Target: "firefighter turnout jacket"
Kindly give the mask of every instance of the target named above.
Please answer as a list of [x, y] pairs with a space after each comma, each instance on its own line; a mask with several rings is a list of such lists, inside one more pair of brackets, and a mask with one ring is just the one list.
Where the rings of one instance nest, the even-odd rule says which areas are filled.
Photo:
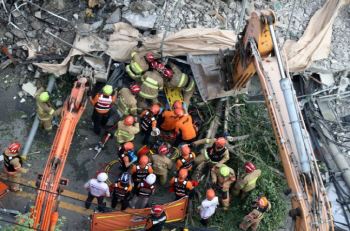
[[158, 97], [158, 92], [163, 89], [164, 82], [162, 77], [157, 71], [153, 70], [154, 71], [148, 71], [144, 73], [141, 77], [142, 84], [141, 85], [141, 90], [138, 95], [146, 99], [154, 99]]
[[219, 150], [217, 149], [215, 144], [216, 138], [213, 138], [209, 139], [202, 139], [194, 142], [195, 145], [197, 146], [203, 144], [207, 144], [211, 147], [204, 149], [204, 153], [203, 153], [206, 160], [207, 160], [211, 163], [216, 165], [217, 164], [223, 164], [227, 161], [229, 160], [229, 152], [227, 148], [225, 146], [223, 149]]
[[268, 212], [271, 208], [271, 205], [269, 201], [266, 207], [265, 208], [261, 208], [257, 206], [257, 205], [253, 207], [251, 212], [247, 215], [244, 217], [243, 222], [239, 225], [240, 229], [245, 230], [247, 230], [250, 226], [251, 230], [257, 230], [260, 222], [263, 218], [264, 217], [264, 213]]
[[146, 165], [143, 169], [140, 165], [136, 165], [134, 164], [130, 172], [131, 175], [132, 173], [132, 177], [135, 182], [140, 182], [144, 180], [148, 175], [153, 173], [153, 169], [150, 165]]
[[62, 110], [62, 108], [59, 108], [59, 109], [55, 111], [52, 107], [50, 103], [46, 102], [42, 102], [40, 99], [40, 94], [45, 90], [42, 86], [34, 95], [35, 100], [36, 98], [37, 110], [37, 115], [39, 120], [42, 121], [51, 121], [52, 117], [52, 116], [56, 116], [60, 114]]
[[118, 199], [123, 200], [128, 198], [132, 189], [132, 187], [131, 185], [125, 186], [122, 185], [121, 182], [116, 182], [113, 190], [113, 194], [114, 192], [113, 196]]
[[156, 185], [155, 184], [149, 185], [144, 181], [143, 181], [138, 185], [138, 189], [136, 191], [136, 195], [141, 198], [148, 198], [153, 194], [156, 187]]
[[164, 210], [163, 212], [160, 216], [156, 216], [152, 214], [150, 214], [146, 222], [146, 224], [144, 228], [144, 230], [153, 231], [162, 231], [164, 228], [164, 224], [166, 221], [168, 216]]
[[175, 189], [175, 194], [180, 197], [185, 197], [183, 196], [187, 195], [187, 191], [189, 191], [193, 189], [192, 183], [190, 181], [186, 180], [179, 180], [178, 178], [174, 177], [170, 180], [171, 187], [172, 185]]
[[223, 164], [218, 164], [211, 169], [211, 172], [212, 182], [216, 182], [219, 187], [226, 191], [228, 191], [230, 187], [231, 184], [236, 180], [235, 173], [233, 169], [229, 167], [229, 172], [228, 176], [224, 177], [220, 174], [220, 168], [224, 166], [228, 167]]
[[252, 190], [256, 187], [256, 182], [258, 178], [259, 178], [261, 174], [261, 170], [259, 169], [257, 169], [250, 173], [245, 173], [238, 177], [237, 181], [235, 184], [234, 189], [237, 190], [241, 190], [245, 192], [248, 192]]
[[7, 149], [9, 148], [5, 148], [3, 152], [4, 163], [5, 171], [9, 174], [23, 173], [27, 173], [27, 169], [22, 168], [22, 160], [18, 154], [13, 154]]
[[176, 65], [170, 62], [168, 62], [168, 64], [171, 68], [172, 69], [174, 74], [170, 80], [165, 81], [165, 85], [168, 87], [172, 87], [183, 88], [183, 91], [186, 92], [190, 91], [195, 88], [195, 83], [193, 79], [188, 76], [187, 74], [183, 73], [178, 69]]
[[131, 91], [131, 90], [127, 88], [123, 88], [118, 92], [119, 100], [117, 106], [119, 110], [122, 114], [126, 116], [131, 115], [136, 115], [137, 113], [137, 101], [135, 96]]
[[173, 165], [173, 162], [165, 155], [161, 155], [155, 154], [150, 156], [150, 160], [152, 164], [153, 172], [154, 174], [159, 175], [164, 175], [168, 173], [168, 170], [171, 170]]
[[164, 111], [161, 116], [163, 117], [163, 124], [162, 122], [161, 127], [163, 130], [170, 131], [175, 129], [175, 125], [176, 123], [179, 119], [180, 118], [176, 116], [174, 112], [174, 110], [170, 111]]
[[175, 166], [176, 170], [181, 170], [179, 169], [184, 168], [188, 170], [189, 171], [191, 170], [194, 164], [194, 159], [195, 161], [196, 156], [194, 152], [191, 152], [186, 158], [182, 156], [179, 157], [176, 161], [176, 162]]
[[134, 140], [135, 134], [136, 134], [140, 131], [138, 122], [136, 122], [132, 125], [129, 126], [125, 125], [124, 121], [119, 121], [118, 124], [118, 128], [114, 135], [117, 139], [118, 144], [119, 143], [123, 143], [128, 142]]
[[139, 52], [139, 48], [135, 46], [131, 51], [130, 55], [132, 59], [129, 66], [128, 64], [126, 67], [126, 71], [132, 79], [139, 83], [141, 82], [141, 75], [146, 71], [149, 69], [149, 65], [147, 61], [146, 61], [144, 57], [147, 54], [144, 52]]

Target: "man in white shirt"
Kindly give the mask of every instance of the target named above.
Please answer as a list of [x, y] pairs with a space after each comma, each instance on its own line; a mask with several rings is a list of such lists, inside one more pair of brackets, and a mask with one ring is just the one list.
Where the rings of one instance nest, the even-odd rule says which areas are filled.
[[217, 195], [216, 197], [213, 189], [208, 189], [206, 195], [206, 199], [201, 202], [201, 206], [198, 207], [197, 213], [201, 213], [200, 214], [202, 218], [201, 221], [200, 221], [202, 225], [207, 226], [208, 226], [208, 220], [215, 212], [216, 208], [219, 203]]
[[87, 182], [84, 186], [85, 189], [89, 191], [88, 196], [85, 203], [85, 209], [89, 209], [94, 198], [96, 197], [98, 202], [98, 208], [99, 212], [103, 212], [104, 210], [104, 202], [103, 204], [104, 197], [110, 197], [109, 187], [108, 186], [105, 182], [106, 181], [108, 177], [106, 173], [102, 172], [97, 177], [97, 179], [92, 179]]

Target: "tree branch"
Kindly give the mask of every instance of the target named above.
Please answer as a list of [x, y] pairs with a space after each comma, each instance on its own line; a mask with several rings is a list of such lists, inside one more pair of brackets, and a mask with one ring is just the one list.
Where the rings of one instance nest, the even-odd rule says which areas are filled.
[[264, 138], [266, 145], [267, 143], [267, 146], [270, 152], [274, 157], [275, 158], [275, 162], [278, 162], [280, 160], [279, 156], [276, 155], [273, 151], [267, 140], [268, 139], [264, 136], [262, 137]]

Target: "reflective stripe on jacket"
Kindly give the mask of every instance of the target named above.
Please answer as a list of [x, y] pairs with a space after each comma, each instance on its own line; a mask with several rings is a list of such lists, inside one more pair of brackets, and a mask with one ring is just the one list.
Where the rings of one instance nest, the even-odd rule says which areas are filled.
[[98, 100], [96, 104], [94, 106], [97, 111], [108, 111], [110, 110], [113, 99], [112, 96], [106, 96], [102, 94], [99, 94]]

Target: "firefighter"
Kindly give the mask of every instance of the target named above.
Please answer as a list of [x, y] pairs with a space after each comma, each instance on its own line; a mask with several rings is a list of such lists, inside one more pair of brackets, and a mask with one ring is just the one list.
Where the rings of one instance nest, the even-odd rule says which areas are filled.
[[246, 230], [250, 227], [252, 231], [253, 230], [257, 230], [260, 222], [263, 218], [264, 217], [264, 213], [269, 211], [271, 209], [271, 205], [270, 203], [265, 196], [262, 196], [257, 199], [258, 200], [253, 202], [253, 205], [249, 214], [245, 216], [242, 223], [237, 222], [237, 226], [239, 229]]
[[144, 155], [142, 156], [141, 156], [138, 164], [134, 164], [131, 170], [130, 169], [130, 173], [132, 176], [134, 184], [134, 188], [136, 189], [139, 183], [145, 179], [148, 175], [153, 173], [153, 168], [149, 165], [149, 161], [148, 156]]
[[133, 143], [129, 142], [127, 142], [118, 146], [118, 160], [120, 164], [121, 173], [126, 172], [127, 172], [129, 167], [133, 164], [132, 163], [136, 161], [138, 159], [134, 156], [133, 155], [133, 150], [134, 146]]
[[106, 125], [111, 114], [111, 105], [116, 101], [116, 97], [119, 91], [115, 91], [114, 95], [112, 96], [113, 91], [113, 87], [110, 85], [105, 85], [102, 90], [102, 95], [101, 93], [97, 94], [96, 95], [94, 99], [92, 99], [91, 92], [92, 91], [88, 91], [89, 99], [91, 103], [94, 107], [94, 110], [92, 115], [92, 119], [94, 126], [94, 132], [97, 136], [101, 134], [101, 126], [103, 127]]
[[5, 148], [3, 152], [4, 164], [5, 170], [11, 182], [10, 190], [14, 192], [21, 191], [22, 191], [20, 188], [18, 183], [20, 183], [21, 175], [23, 173], [28, 173], [30, 169], [22, 168], [22, 160], [18, 153], [20, 149], [20, 144], [15, 142], [16, 143], [11, 143], [9, 147]]
[[131, 51], [130, 55], [132, 59], [129, 66], [128, 64], [126, 67], [126, 71], [129, 75], [137, 84], [141, 84], [141, 77], [143, 73], [149, 69], [149, 63], [153, 62], [154, 60], [154, 55], [150, 53], [140, 52], [139, 53], [139, 49], [142, 45], [142, 41], [139, 41], [137, 46], [134, 47]]
[[114, 209], [119, 201], [121, 204], [121, 210], [125, 210], [128, 206], [128, 201], [132, 189], [131, 180], [130, 174], [126, 173], [122, 173], [119, 179], [115, 182], [112, 195], [113, 195], [111, 207], [112, 206]]
[[202, 201], [200, 206], [198, 207], [197, 212], [198, 213], [200, 213], [201, 218], [200, 223], [204, 226], [208, 226], [208, 219], [214, 214], [218, 204], [219, 204], [218, 198], [219, 197], [215, 196], [215, 193], [213, 189], [208, 189], [206, 193], [206, 199]]
[[187, 180], [188, 173], [187, 169], [180, 169], [178, 176], [179, 177], [174, 177], [170, 180], [170, 184], [171, 186], [170, 191], [176, 190], [175, 191], [175, 200], [178, 200], [187, 195], [191, 197], [193, 196], [194, 188], [192, 185], [191, 181]]
[[177, 111], [177, 115], [179, 118], [175, 125], [175, 129], [176, 137], [175, 141], [172, 146], [177, 148], [179, 144], [185, 142], [183, 143], [189, 144], [195, 141], [196, 137], [196, 132], [193, 125], [192, 118], [188, 113], [185, 107], [184, 106], [184, 110], [179, 110]]
[[212, 188], [214, 189], [218, 188], [220, 193], [222, 194], [221, 203], [222, 201], [223, 210], [227, 210], [228, 209], [230, 200], [229, 195], [229, 190], [231, 185], [236, 179], [234, 170], [223, 164], [217, 164], [216, 166], [211, 169], [212, 184]]
[[150, 99], [153, 105], [158, 103], [158, 94], [160, 90], [163, 90], [163, 79], [159, 72], [156, 69], [152, 71], [148, 71], [141, 76], [141, 80], [142, 82], [141, 86], [141, 90], [137, 99], [137, 105], [139, 111], [141, 107], [142, 108], [143, 108], [145, 99]]
[[60, 114], [62, 110], [62, 108], [57, 109], [56, 111], [54, 110], [49, 102], [50, 96], [48, 92], [43, 90], [45, 90], [45, 89], [43, 85], [39, 89], [34, 95], [35, 101], [36, 99], [37, 109], [37, 114], [38, 118], [40, 121], [40, 126], [44, 128], [45, 131], [52, 131], [52, 126], [51, 122], [53, 116], [56, 116]]
[[183, 168], [188, 170], [188, 178], [192, 177], [191, 176], [191, 174], [190, 174], [194, 164], [194, 161], [196, 157], [195, 153], [191, 151], [190, 147], [187, 146], [189, 145], [183, 145], [180, 150], [181, 150], [181, 157], [180, 157], [176, 160], [175, 169], [178, 171]]
[[157, 121], [158, 113], [160, 112], [160, 108], [157, 104], [155, 105], [154, 105], [149, 109], [142, 112], [140, 116], [141, 124], [141, 131], [144, 136], [144, 138], [142, 142], [143, 145], [145, 145], [149, 144], [149, 140], [152, 130], [155, 134], [156, 132]]
[[119, 121], [118, 124], [118, 128], [114, 135], [117, 139], [117, 142], [121, 144], [125, 143], [126, 142], [130, 142], [134, 140], [135, 134], [137, 134], [138, 133], [140, 129], [139, 128], [138, 118], [136, 117], [131, 116], [127, 116], [123, 121]]
[[203, 139], [199, 140], [190, 144], [191, 148], [193, 148], [199, 145], [203, 144], [207, 144], [211, 147], [204, 149], [203, 153], [196, 158], [195, 160], [195, 164], [198, 165], [196, 171], [201, 171], [201, 170], [204, 166], [205, 165], [200, 163], [204, 163], [209, 162], [211, 168], [218, 164], [224, 164], [228, 159], [229, 161], [229, 152], [225, 145], [226, 145], [226, 139], [222, 137], [218, 137], [220, 138]]
[[110, 197], [109, 187], [105, 182], [108, 178], [107, 174], [104, 171], [97, 176], [97, 179], [92, 179], [85, 183], [84, 188], [85, 189], [89, 191], [88, 196], [85, 203], [85, 209], [89, 209], [94, 198], [96, 197], [98, 202], [98, 208], [99, 212], [103, 212], [104, 210], [104, 202], [103, 204], [104, 197]]
[[231, 191], [232, 195], [237, 197], [242, 190], [241, 200], [245, 200], [250, 191], [254, 189], [256, 186], [256, 182], [258, 178], [259, 178], [261, 174], [261, 170], [256, 168], [254, 164], [250, 162], [246, 162], [248, 163], [245, 163], [245, 173], [237, 178], [237, 181]]
[[137, 115], [137, 102], [136, 97], [140, 91], [140, 86], [138, 85], [131, 85], [130, 88], [123, 88], [119, 91], [118, 92], [119, 99], [117, 105], [118, 110], [124, 115], [121, 118], [123, 121], [126, 117], [130, 115], [135, 116]]
[[186, 74], [181, 72], [176, 65], [171, 62], [168, 62], [168, 64], [171, 68], [171, 70], [167, 68], [164, 72], [164, 75], [166, 78], [164, 85], [168, 87], [176, 87], [181, 89], [183, 94], [184, 102], [188, 105], [190, 104], [190, 100], [195, 90], [195, 83], [194, 79], [190, 77]]
[[156, 180], [156, 175], [154, 174], [150, 174], [143, 180], [142, 180], [140, 184], [139, 183], [136, 189], [136, 193], [133, 198], [129, 204], [131, 208], [135, 209], [135, 206], [139, 199], [140, 197], [142, 201], [140, 207], [141, 209], [146, 207], [149, 197], [154, 193], [156, 186], [155, 184]]
[[158, 205], [154, 205], [152, 208], [150, 216], [149, 214], [145, 225], [144, 230], [153, 231], [160, 231], [164, 230], [164, 225], [166, 221], [168, 218], [168, 214], [163, 210], [162, 206]]
[[173, 165], [173, 163], [166, 155], [169, 151], [167, 146], [165, 145], [163, 145], [158, 148], [158, 153], [160, 154], [154, 154], [150, 156], [150, 158], [152, 165], [154, 173], [160, 180], [160, 185], [163, 186], [166, 184], [168, 174], [168, 170], [171, 170]]

